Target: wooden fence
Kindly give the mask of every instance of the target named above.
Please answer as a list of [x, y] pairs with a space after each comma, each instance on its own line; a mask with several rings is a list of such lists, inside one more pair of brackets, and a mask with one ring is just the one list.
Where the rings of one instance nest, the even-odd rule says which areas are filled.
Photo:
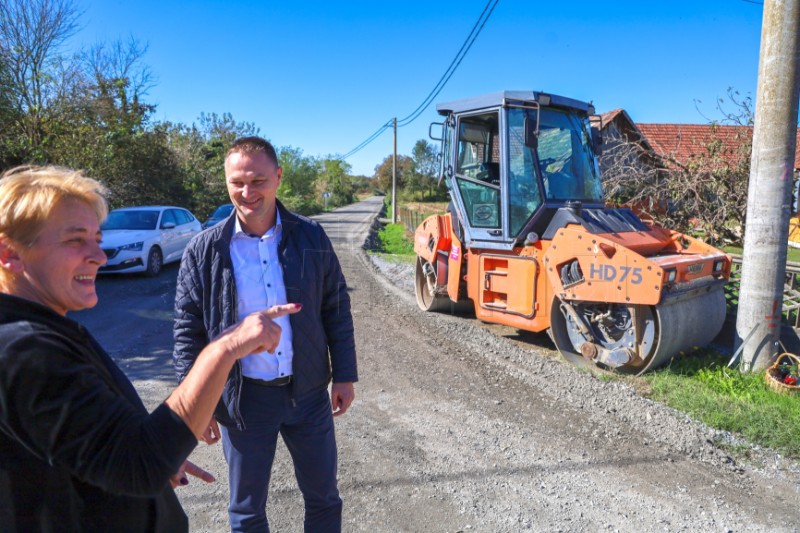
[[[800, 263], [794, 262], [787, 262], [786, 269], [783, 302], [783, 322], [796, 329], [800, 328]], [[742, 260], [742, 255], [732, 255], [733, 261], [731, 276], [729, 282], [725, 288], [726, 296], [728, 303], [728, 314], [735, 315], [738, 307], [738, 299]], [[403, 224], [412, 234], [420, 223], [433, 213], [425, 213], [403, 207], [398, 207], [397, 214], [399, 223]]]
[[398, 223], [402, 224], [413, 234], [418, 226], [429, 216], [438, 213], [430, 212], [431, 213], [408, 209], [408, 207], [398, 206], [397, 213]]

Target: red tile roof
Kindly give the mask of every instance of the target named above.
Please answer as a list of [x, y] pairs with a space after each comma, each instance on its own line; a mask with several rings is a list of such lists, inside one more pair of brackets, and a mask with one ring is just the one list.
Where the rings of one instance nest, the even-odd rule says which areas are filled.
[[623, 113], [627, 114], [622, 108], [618, 108], [611, 111], [604, 113], [600, 114], [600, 125], [601, 129], [606, 127], [610, 123], [619, 115]]
[[[753, 127], [704, 124], [650, 124], [636, 123], [637, 127], [657, 154], [671, 158], [683, 164], [688, 164], [694, 158], [707, 153], [707, 147], [712, 140], [717, 140], [721, 142], [721, 155], [731, 158], [744, 156], [749, 158], [750, 154], [741, 154], [739, 151], [742, 143], [751, 140]], [[795, 169], [800, 168], [800, 130], [798, 136], [795, 155]], [[608, 114], [616, 113], [618, 109]]]

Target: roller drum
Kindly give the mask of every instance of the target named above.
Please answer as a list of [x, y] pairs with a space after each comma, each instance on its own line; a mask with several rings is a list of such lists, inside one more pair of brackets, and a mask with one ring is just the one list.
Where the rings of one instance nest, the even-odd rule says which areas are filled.
[[[558, 349], [566, 359], [577, 366], [592, 369], [601, 368], [627, 374], [641, 374], [664, 365], [678, 354], [709, 344], [721, 330], [726, 314], [724, 282], [717, 280], [666, 294], [657, 306], [642, 305], [629, 307], [623, 305], [585, 302], [563, 302], [555, 298], [552, 309], [550, 333]], [[640, 331], [637, 337], [632, 308], [636, 310]]]
[[667, 298], [655, 307], [657, 320], [657, 342], [655, 352], [647, 361], [642, 373], [659, 367], [669, 362], [671, 358], [683, 352], [708, 345], [719, 333], [724, 323], [726, 314], [726, 304], [724, 292], [724, 284], [718, 283], [703, 292], [684, 297]]

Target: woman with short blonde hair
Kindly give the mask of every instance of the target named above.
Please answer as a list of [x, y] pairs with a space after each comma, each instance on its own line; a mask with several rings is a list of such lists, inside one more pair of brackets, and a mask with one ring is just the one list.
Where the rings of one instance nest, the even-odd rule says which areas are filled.
[[[53, 166], [42, 167], [20, 166], [6, 172], [0, 182], [0, 237], [4, 237], [26, 247], [33, 244], [44, 223], [56, 204], [67, 198], [79, 199], [91, 206], [101, 223], [106, 218], [108, 211], [106, 200], [107, 190], [99, 181], [84, 176], [82, 172]], [[7, 271], [0, 269], [0, 288], [7, 277]]]

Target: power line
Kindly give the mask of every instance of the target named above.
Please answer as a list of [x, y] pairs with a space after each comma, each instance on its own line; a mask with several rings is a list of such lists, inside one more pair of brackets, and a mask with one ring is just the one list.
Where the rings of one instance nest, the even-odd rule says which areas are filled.
[[442, 90], [461, 62], [469, 50], [491, 15], [499, 0], [489, 0], [481, 14], [459, 50], [440, 79], [428, 95], [418, 107], [410, 115], [398, 120], [398, 126], [401, 127], [409, 124], [415, 120]]
[[353, 155], [365, 147], [376, 139], [388, 128], [391, 123], [391, 119], [384, 124], [376, 131], [365, 140], [346, 154], [340, 157], [340, 159], [344, 160]]
[[[461, 47], [440, 79], [418, 107], [409, 115], [397, 121], [397, 126], [402, 127], [408, 125], [418, 118], [442, 90], [454, 73], [470, 49], [491, 15], [499, 0], [489, 0], [474, 25]], [[392, 123], [393, 119], [390, 119], [371, 135], [339, 159], [345, 160], [364, 148], [379, 137]]]

